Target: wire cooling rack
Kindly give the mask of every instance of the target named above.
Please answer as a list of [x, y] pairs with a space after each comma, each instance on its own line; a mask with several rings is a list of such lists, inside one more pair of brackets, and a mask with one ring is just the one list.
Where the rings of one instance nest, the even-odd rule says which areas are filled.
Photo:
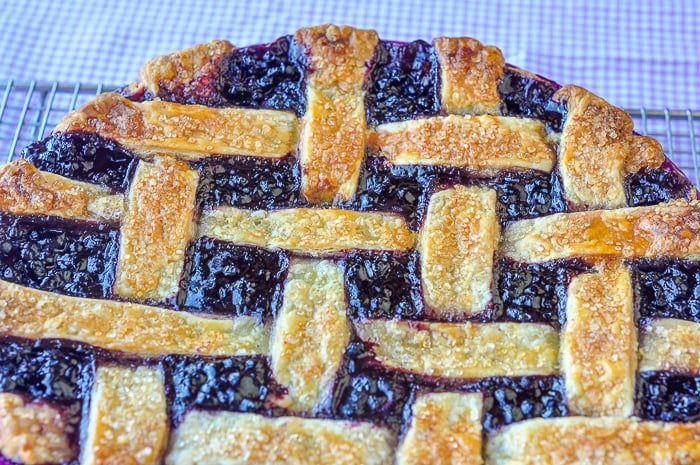
[[[104, 90], [117, 89], [117, 85], [26, 81], [0, 80], [1, 95], [0, 100], [0, 161], [8, 161], [18, 156], [22, 148], [28, 144], [44, 137], [60, 120], [69, 111], [83, 104]], [[665, 151], [675, 164], [700, 186], [700, 175], [698, 161], [700, 153], [700, 111], [638, 108], [627, 110], [635, 122], [635, 130], [639, 133], [652, 136], [661, 142]]]

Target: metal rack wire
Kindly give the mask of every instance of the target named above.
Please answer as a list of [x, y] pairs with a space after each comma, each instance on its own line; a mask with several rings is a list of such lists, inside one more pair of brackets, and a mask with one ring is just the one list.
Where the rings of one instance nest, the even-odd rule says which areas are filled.
[[[22, 147], [45, 136], [59, 121], [65, 113], [83, 104], [104, 90], [117, 89], [117, 85], [26, 81], [5, 80], [0, 82], [1, 95], [0, 100], [0, 160], [8, 161], [19, 155]], [[666, 153], [687, 176], [695, 181], [696, 186], [700, 186], [700, 171], [698, 157], [700, 153], [700, 111], [638, 108], [627, 110], [634, 120], [636, 132], [653, 136], [660, 141]]]

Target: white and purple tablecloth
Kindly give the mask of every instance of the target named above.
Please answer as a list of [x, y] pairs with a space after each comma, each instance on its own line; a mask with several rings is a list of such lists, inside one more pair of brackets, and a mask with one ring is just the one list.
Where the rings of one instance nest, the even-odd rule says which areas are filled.
[[121, 85], [134, 79], [141, 64], [152, 57], [216, 38], [225, 38], [239, 46], [270, 41], [302, 26], [331, 22], [376, 29], [382, 38], [399, 40], [428, 39], [438, 36], [470, 36], [501, 48], [508, 61], [562, 83], [575, 83], [585, 86], [617, 105], [630, 108], [700, 109], [700, 2], [693, 0], [660, 1], [656, 0], [614, 1], [610, 0], [550, 1], [516, 0], [461, 1], [384, 0], [380, 1], [341, 0], [172, 1], [79, 0], [75, 1], [29, 0], [3, 0], [0, 6], [0, 79], [99, 82]]

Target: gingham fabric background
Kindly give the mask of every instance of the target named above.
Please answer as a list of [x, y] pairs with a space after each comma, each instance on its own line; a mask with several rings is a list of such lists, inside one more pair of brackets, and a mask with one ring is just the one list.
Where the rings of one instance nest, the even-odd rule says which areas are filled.
[[180, 0], [171, 2], [110, 0], [57, 1], [53, 0], [1, 0], [0, 8], [0, 78], [95, 82], [121, 84], [134, 80], [141, 64], [152, 57], [216, 38], [225, 38], [239, 46], [270, 41], [301, 26], [332, 22], [376, 29], [382, 38], [399, 40], [430, 39], [436, 36], [471, 36], [502, 49], [508, 61], [562, 83], [575, 83], [585, 86], [619, 106], [700, 110], [700, 2], [696, 0], [675, 1], [633, 0], [619, 2], [611, 0], [550, 1], [516, 0], [459, 1], [387, 0], [366, 2], [361, 0], [294, 0], [202, 1]]

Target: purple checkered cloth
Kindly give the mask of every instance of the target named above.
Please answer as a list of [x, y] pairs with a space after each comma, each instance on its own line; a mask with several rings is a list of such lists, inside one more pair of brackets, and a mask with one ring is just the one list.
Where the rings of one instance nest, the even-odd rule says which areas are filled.
[[170, 2], [82, 0], [63, 2], [49, 0], [5, 0], [0, 8], [0, 78], [95, 82], [122, 84], [134, 80], [141, 64], [152, 57], [216, 38], [225, 38], [239, 46], [271, 41], [302, 26], [331, 22], [376, 29], [382, 38], [399, 40], [428, 39], [438, 36], [470, 36], [501, 48], [509, 62], [563, 83], [575, 83], [588, 88], [619, 106], [700, 110], [700, 2], [693, 0], [681, 1], [633, 0], [618, 2], [607, 0], [551, 1], [491, 0], [486, 2], [402, 0], [385, 0], [381, 2], [309, 0], [280, 1], [262, 0], [247, 2], [175, 0]]

